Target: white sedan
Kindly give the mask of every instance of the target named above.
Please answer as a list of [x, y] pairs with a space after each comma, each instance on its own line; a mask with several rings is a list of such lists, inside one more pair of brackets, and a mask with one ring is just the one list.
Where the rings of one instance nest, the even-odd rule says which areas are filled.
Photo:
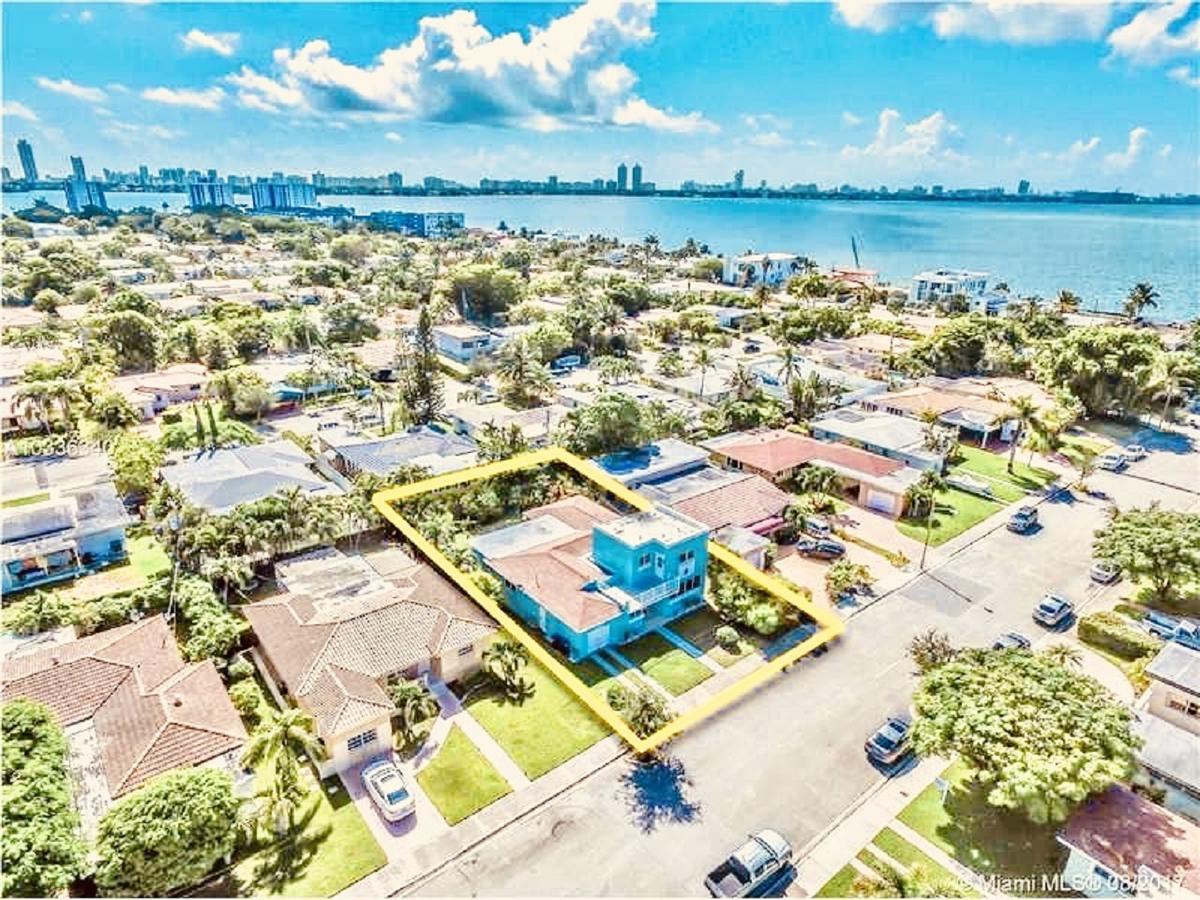
[[408, 789], [403, 775], [395, 764], [385, 758], [370, 763], [363, 768], [361, 775], [365, 789], [384, 818], [390, 822], [400, 821], [415, 812], [415, 801]]

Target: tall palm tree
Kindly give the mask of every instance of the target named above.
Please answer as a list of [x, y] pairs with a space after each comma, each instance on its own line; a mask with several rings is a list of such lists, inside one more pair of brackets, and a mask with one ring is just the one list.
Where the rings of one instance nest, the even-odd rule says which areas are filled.
[[1146, 282], [1142, 282], [1134, 285], [1130, 290], [1124, 302], [1123, 310], [1126, 317], [1131, 322], [1136, 321], [1140, 318], [1143, 311], [1147, 308], [1157, 308], [1159, 294], [1152, 284]]
[[786, 389], [791, 383], [800, 373], [803, 367], [803, 358], [792, 345], [787, 344], [780, 353], [780, 376], [782, 384]]
[[739, 364], [730, 376], [729, 385], [738, 400], [746, 401], [752, 399], [759, 389], [759, 382], [753, 373], [743, 364]]
[[421, 724], [440, 713], [440, 705], [431, 692], [420, 682], [405, 680], [388, 686], [388, 695], [396, 707], [391, 717], [397, 726], [397, 732], [405, 745], [413, 744], [417, 736], [417, 727]]
[[705, 393], [706, 378], [707, 372], [712, 366], [713, 362], [712, 355], [708, 347], [702, 345], [695, 350], [693, 356], [693, 363], [699, 369], [701, 374], [700, 391], [700, 397], [702, 401]]
[[298, 767], [294, 765], [285, 765], [276, 767], [274, 776], [270, 785], [256, 794], [258, 820], [266, 825], [278, 839], [291, 834], [295, 827], [295, 815], [309, 791], [301, 779]]
[[1154, 364], [1153, 382], [1158, 390], [1164, 394], [1164, 402], [1161, 423], [1165, 426], [1173, 399], [1187, 387], [1194, 385], [1196, 378], [1197, 365], [1190, 355], [1182, 351], [1173, 351], [1160, 354]]
[[313, 717], [303, 710], [295, 707], [290, 707], [282, 711], [269, 713], [253, 731], [244, 749], [241, 760], [244, 766], [254, 769], [266, 763], [297, 765], [299, 756], [306, 755], [313, 759], [324, 759], [327, 754], [324, 746], [316, 734], [316, 726]]
[[1039, 407], [1029, 395], [1023, 395], [1016, 398], [1011, 402], [1007, 415], [1010, 420], [1017, 422], [1017, 427], [1010, 441], [1007, 471], [1011, 474], [1014, 470], [1016, 450], [1025, 434], [1037, 417]]
[[520, 673], [529, 660], [529, 651], [522, 645], [510, 640], [498, 640], [489, 645], [483, 652], [482, 659], [484, 667], [496, 680], [500, 682], [506, 693], [512, 695], [519, 694], [524, 686], [524, 679]]
[[936, 510], [938, 494], [945, 488], [945, 481], [940, 472], [933, 470], [926, 470], [920, 477], [906, 492], [905, 496], [911, 510], [924, 510], [925, 526], [924, 541], [920, 567], [924, 569], [931, 533], [933, 515]]

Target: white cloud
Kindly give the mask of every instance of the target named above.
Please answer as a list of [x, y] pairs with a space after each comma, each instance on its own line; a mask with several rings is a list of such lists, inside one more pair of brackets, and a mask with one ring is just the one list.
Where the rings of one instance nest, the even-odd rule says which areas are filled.
[[40, 120], [35, 112], [29, 107], [17, 101], [5, 101], [0, 112], [4, 117], [10, 117], [23, 119], [32, 122], [36, 122]]
[[753, 145], [766, 148], [778, 148], [790, 145], [792, 141], [782, 133], [791, 129], [792, 125], [791, 120], [769, 113], [745, 114], [739, 117], [743, 125], [751, 133], [745, 138], [747, 142]]
[[835, 0], [837, 15], [849, 26], [879, 33], [900, 25], [916, 22], [926, 24], [941, 38], [969, 37], [1015, 43], [1038, 44], [1070, 39], [1094, 39], [1101, 36], [1112, 18], [1113, 4], [1102, 0], [1062, 0], [1056, 3], [1047, 3], [1042, 0], [973, 0], [969, 2], [945, 2], [933, 4], [894, 2], [886, 0]]
[[686, 133], [717, 130], [698, 111], [681, 114], [655, 106], [635, 92], [637, 75], [619, 59], [624, 52], [653, 39], [654, 0], [589, 0], [542, 26], [531, 26], [528, 36], [516, 31], [494, 35], [468, 9], [419, 19], [417, 33], [409, 42], [383, 50], [369, 65], [359, 66], [337, 58], [327, 40], [315, 39], [294, 50], [285, 46], [274, 51], [275, 74], [264, 74], [248, 66], [228, 77], [242, 105], [266, 111], [316, 111], [371, 118], [389, 117], [449, 123], [472, 123], [526, 127], [544, 131], [563, 127], [610, 124], [640, 126], [669, 132]]
[[761, 131], [754, 134], [748, 138], [748, 142], [756, 146], [767, 148], [776, 148], [789, 145], [792, 142], [777, 131]]
[[1200, 17], [1191, 16], [1192, 0], [1175, 0], [1167, 3], [1150, 5], [1142, 9], [1126, 24], [1112, 31], [1107, 38], [1112, 58], [1121, 58], [1140, 65], [1154, 65], [1179, 56], [1193, 56], [1200, 52]]
[[235, 52], [240, 41], [240, 34], [235, 32], [228, 32], [212, 33], [193, 28], [185, 34], [180, 35], [179, 39], [184, 49], [189, 51], [202, 50], [212, 52], [224, 57], [230, 57]]
[[1164, 144], [1159, 150], [1157, 154], [1159, 158], [1165, 160], [1169, 158], [1173, 150], [1173, 145], [1169, 144]]
[[99, 103], [105, 101], [106, 95], [104, 91], [98, 88], [80, 85], [68, 79], [53, 79], [40, 76], [35, 78], [36, 84], [43, 89], [92, 103]]
[[145, 88], [141, 93], [141, 97], [146, 100], [172, 106], [185, 107], [214, 111], [219, 109], [225, 97], [225, 93], [222, 88], [215, 86], [203, 90], [193, 89], [179, 89], [164, 87]]
[[1200, 89], [1200, 69], [1194, 70], [1187, 65], [1181, 65], [1172, 68], [1168, 72], [1168, 77], [1177, 82], [1191, 88]]
[[861, 117], [849, 111], [844, 111], [841, 115], [841, 121], [844, 127], [855, 127], [861, 124], [863, 120]]
[[1059, 162], [1069, 165], [1073, 164], [1090, 155], [1099, 145], [1101, 141], [1097, 135], [1086, 140], [1080, 139], [1075, 141], [1064, 151], [1054, 156]]
[[961, 135], [959, 129], [939, 110], [915, 122], [905, 123], [900, 113], [893, 108], [886, 108], [879, 113], [877, 128], [872, 141], [863, 147], [848, 145], [842, 148], [841, 154], [844, 159], [874, 158], [891, 165], [917, 165], [934, 162], [959, 164], [967, 159], [954, 148]]
[[391, 142], [398, 143], [403, 142], [403, 136], [397, 132], [393, 131], [389, 131], [384, 134], [385, 139]]
[[114, 120], [106, 125], [101, 132], [105, 136], [126, 145], [136, 146], [143, 143], [148, 139], [159, 141], [171, 141], [184, 136], [185, 132], [154, 124], [136, 124], [118, 120]]
[[1038, 0], [976, 0], [972, 2], [945, 3], [935, 7], [930, 16], [930, 23], [935, 33], [942, 38], [968, 37], [1022, 44], [1045, 44], [1074, 39], [1096, 39], [1103, 34], [1112, 18], [1112, 4], [1090, 0], [1075, 0], [1071, 2], [1045, 3]]
[[1125, 150], [1108, 154], [1103, 158], [1106, 169], [1113, 172], [1121, 172], [1129, 170], [1140, 158], [1144, 152], [1150, 131], [1142, 126], [1138, 126], [1129, 131], [1128, 142]]

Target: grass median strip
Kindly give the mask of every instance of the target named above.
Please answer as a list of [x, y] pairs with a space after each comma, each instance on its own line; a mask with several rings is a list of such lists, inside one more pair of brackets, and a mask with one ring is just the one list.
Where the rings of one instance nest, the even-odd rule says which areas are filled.
[[454, 825], [511, 792], [511, 787], [482, 753], [460, 728], [453, 726], [444, 743], [433, 758], [417, 775], [417, 781], [449, 825]]

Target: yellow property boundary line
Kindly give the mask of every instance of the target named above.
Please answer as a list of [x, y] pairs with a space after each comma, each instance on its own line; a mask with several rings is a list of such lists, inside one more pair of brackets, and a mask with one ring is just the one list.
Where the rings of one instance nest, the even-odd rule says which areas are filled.
[[596, 465], [557, 446], [524, 453], [509, 459], [468, 468], [376, 492], [371, 501], [380, 512], [408, 541], [452, 580], [528, 650], [530, 654], [638, 753], [647, 753], [683, 731], [719, 711], [772, 678], [788, 666], [843, 633], [845, 623], [830, 610], [822, 608], [775, 577], [757, 569], [720, 544], [709, 540], [709, 555], [730, 567], [753, 585], [794, 606], [818, 623], [820, 629], [807, 639], [695, 707], [683, 713], [646, 738], [639, 737], [615, 711], [527, 632], [526, 628], [453, 563], [392, 506], [393, 502], [450, 487], [557, 462], [638, 510], [650, 509], [653, 503], [610, 476]]

